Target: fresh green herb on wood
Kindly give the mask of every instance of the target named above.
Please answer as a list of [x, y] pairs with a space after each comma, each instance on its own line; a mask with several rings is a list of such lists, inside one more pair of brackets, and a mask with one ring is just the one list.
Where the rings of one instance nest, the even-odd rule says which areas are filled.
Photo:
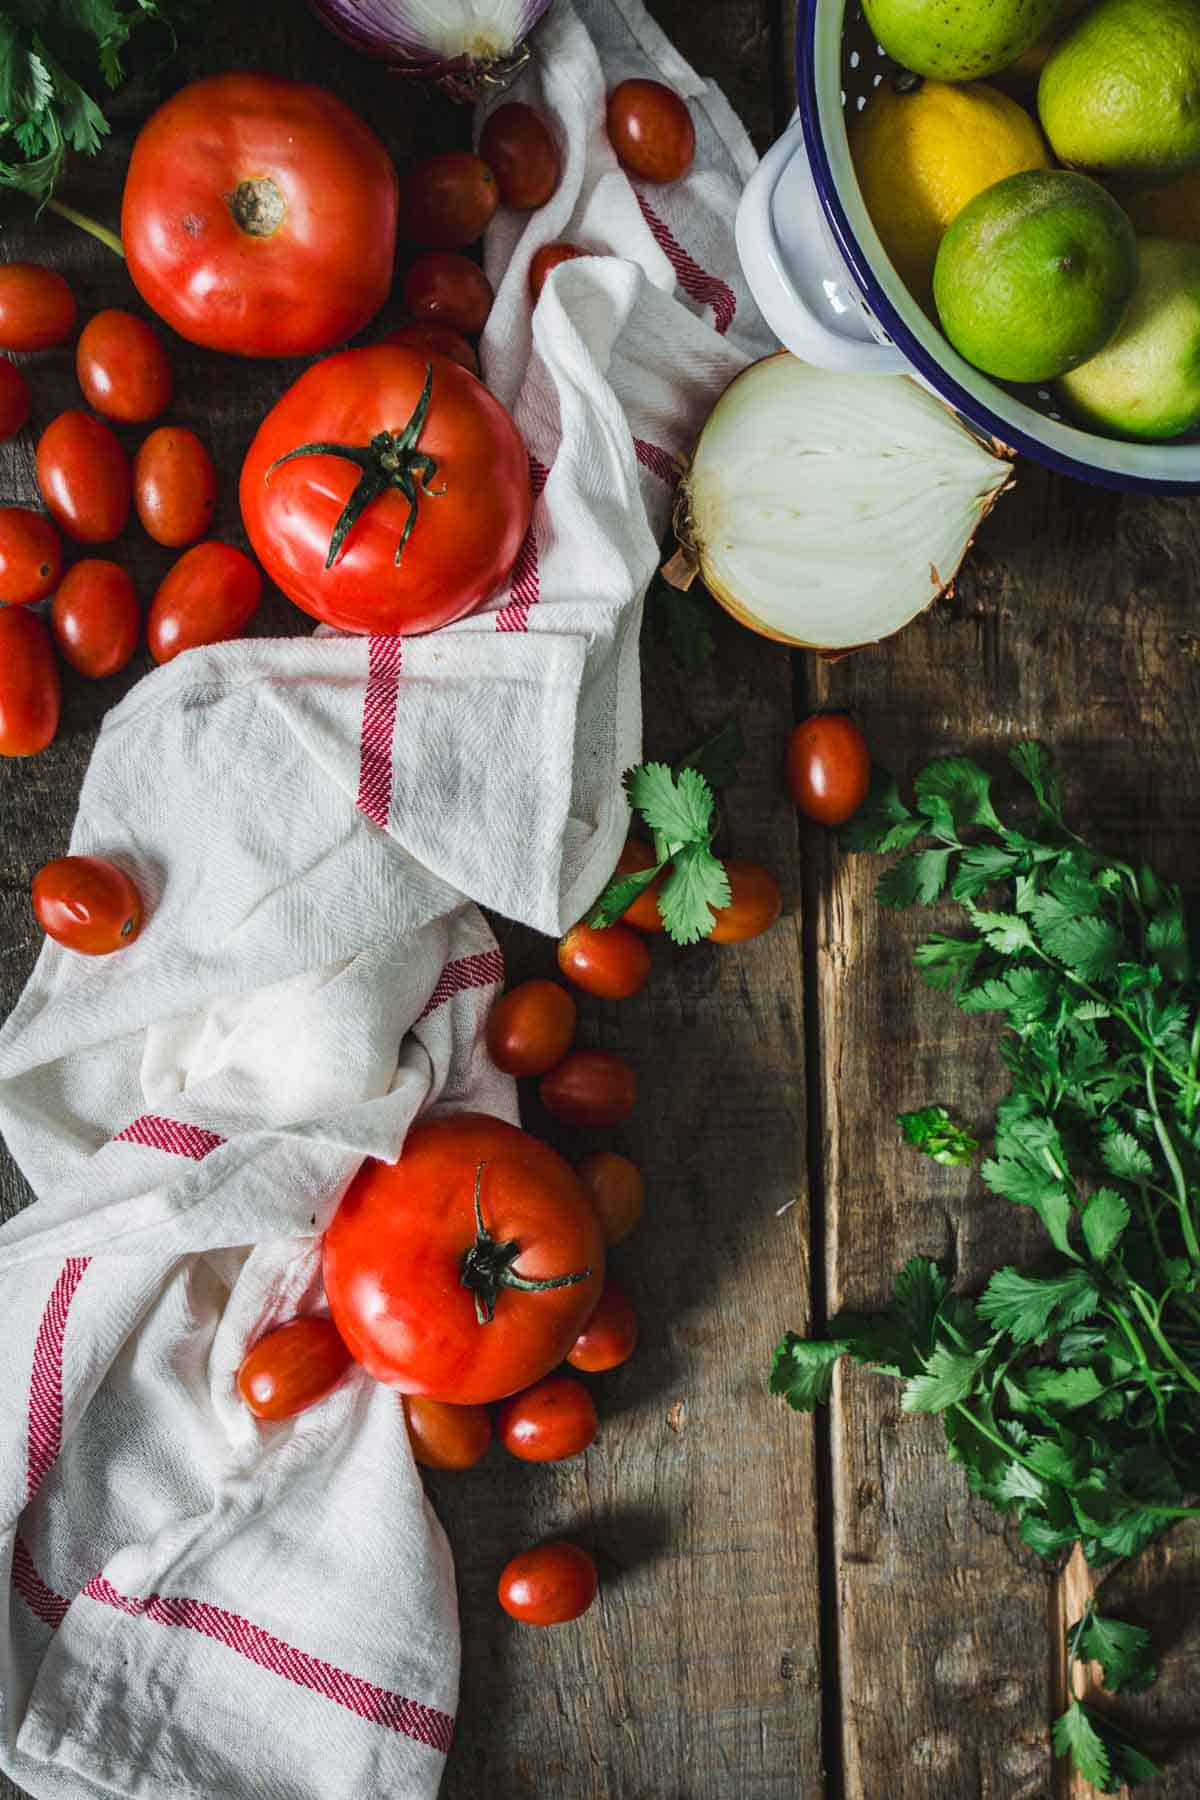
[[905, 1141], [938, 1163], [947, 1166], [963, 1166], [969, 1164], [979, 1148], [978, 1142], [964, 1129], [954, 1123], [946, 1108], [939, 1106], [931, 1106], [897, 1116]]
[[[803, 1411], [827, 1399], [841, 1355], [902, 1381], [905, 1411], [942, 1413], [950, 1460], [961, 1464], [972, 1491], [1016, 1518], [1025, 1544], [1050, 1559], [1080, 1543], [1093, 1566], [1139, 1551], [1176, 1518], [1196, 1515], [1200, 1480], [1200, 986], [1181, 892], [1151, 872], [1088, 847], [1065, 823], [1059, 779], [1043, 747], [1026, 742], [1010, 758], [1031, 793], [1027, 809], [1006, 823], [994, 810], [989, 775], [967, 758], [942, 759], [918, 775], [911, 808], [883, 772], [842, 838], [852, 849], [903, 852], [878, 883], [878, 900], [896, 907], [953, 897], [967, 914], [965, 935], [935, 933], [915, 953], [919, 972], [967, 1013], [996, 1012], [1004, 1021], [999, 1050], [1012, 1084], [996, 1115], [994, 1152], [981, 1171], [993, 1192], [1038, 1213], [1048, 1240], [1046, 1259], [1036, 1270], [998, 1269], [977, 1299], [950, 1293], [946, 1271], [918, 1256], [902, 1271], [884, 1312], [834, 1318], [827, 1342], [787, 1336], [777, 1349], [770, 1387]], [[1055, 1747], [1106, 1793], [1155, 1773], [1154, 1765], [1088, 1708], [1075, 1701], [1055, 1726]], [[1071, 1631], [1070, 1653], [1100, 1664], [1109, 1687], [1137, 1692], [1155, 1677], [1145, 1633], [1092, 1612]], [[935, 1143], [940, 1108], [902, 1120], [909, 1142]]]
[[730, 903], [729, 875], [710, 848], [717, 827], [713, 788], [732, 784], [746, 746], [737, 720], [729, 720], [715, 735], [682, 758], [674, 771], [664, 763], [646, 763], [626, 772], [624, 780], [631, 807], [639, 813], [652, 834], [655, 860], [650, 868], [613, 877], [587, 916], [587, 924], [601, 929], [616, 923], [644, 890], [663, 876], [658, 896], [659, 911], [665, 928], [674, 941], [685, 946], [709, 935], [714, 925], [713, 909]]
[[24, 192], [42, 206], [50, 199], [70, 151], [93, 155], [110, 129], [100, 106], [105, 90], [115, 90], [126, 76], [121, 56], [132, 37], [153, 21], [159, 26], [169, 48], [175, 43], [172, 22], [193, 6], [194, 0], [15, 0], [0, 0], [0, 184]]

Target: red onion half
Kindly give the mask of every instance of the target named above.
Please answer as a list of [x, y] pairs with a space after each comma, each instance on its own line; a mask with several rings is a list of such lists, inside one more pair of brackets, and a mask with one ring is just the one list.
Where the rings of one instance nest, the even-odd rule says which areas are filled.
[[488, 88], [505, 86], [528, 61], [527, 35], [548, 7], [551, 0], [309, 0], [313, 11], [332, 31], [357, 50], [391, 66], [396, 72], [410, 74], [437, 84], [455, 99], [473, 102]]

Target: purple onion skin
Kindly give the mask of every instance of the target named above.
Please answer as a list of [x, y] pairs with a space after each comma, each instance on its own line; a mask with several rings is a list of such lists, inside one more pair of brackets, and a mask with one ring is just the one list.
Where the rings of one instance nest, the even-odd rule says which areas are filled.
[[327, 28], [356, 51], [388, 65], [395, 73], [411, 75], [442, 87], [454, 99], [470, 102], [478, 99], [485, 90], [506, 86], [527, 62], [529, 55], [523, 38], [550, 6], [551, 0], [524, 0], [518, 39], [511, 52], [485, 63], [465, 55], [450, 59], [439, 56], [422, 43], [416, 33], [397, 28], [405, 8], [393, 0], [308, 0], [310, 10]]

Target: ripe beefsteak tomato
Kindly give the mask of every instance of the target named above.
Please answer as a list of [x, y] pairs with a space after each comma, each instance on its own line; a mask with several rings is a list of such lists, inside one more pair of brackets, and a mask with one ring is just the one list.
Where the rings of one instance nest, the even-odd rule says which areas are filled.
[[324, 1239], [324, 1281], [334, 1322], [353, 1355], [373, 1376], [404, 1391], [455, 1404], [486, 1404], [539, 1381], [570, 1350], [597, 1304], [603, 1281], [605, 1247], [594, 1211], [571, 1168], [555, 1151], [513, 1126], [484, 1114], [459, 1113], [415, 1124], [397, 1164], [366, 1163], [347, 1191]]
[[398, 216], [398, 182], [391, 159], [374, 133], [343, 102], [319, 87], [279, 77], [234, 72], [199, 80], [184, 88], [151, 115], [135, 142], [123, 196], [121, 230], [130, 273], [142, 298], [184, 338], [212, 349], [257, 357], [306, 355], [328, 349], [358, 332], [382, 306], [391, 288]]
[[305, 372], [264, 419], [243, 464], [240, 486], [242, 516], [255, 553], [271, 579], [301, 608], [338, 629], [388, 635], [425, 633], [462, 616], [499, 588], [512, 568], [529, 523], [531, 500], [527, 454], [509, 414], [481, 383], [448, 358], [396, 344], [383, 344], [330, 356]]

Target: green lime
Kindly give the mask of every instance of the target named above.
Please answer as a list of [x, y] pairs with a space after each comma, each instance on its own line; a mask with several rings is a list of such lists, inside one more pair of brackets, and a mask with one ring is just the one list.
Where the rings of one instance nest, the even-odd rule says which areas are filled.
[[1064, 0], [862, 0], [867, 23], [886, 52], [903, 67], [922, 75], [948, 81], [968, 81], [1001, 70], [1021, 55], [1053, 21]]
[[942, 328], [962, 357], [994, 378], [1021, 383], [1046, 381], [1064, 374], [1101, 350], [1119, 327], [1138, 275], [1136, 241], [1131, 223], [1112, 196], [1087, 176], [1055, 170], [1021, 172], [994, 184], [962, 209], [942, 240], [934, 271], [934, 296]]
[[1149, 440], [1169, 440], [1200, 426], [1200, 246], [1150, 238], [1138, 240], [1139, 277], [1127, 315], [1118, 333], [1101, 352], [1063, 378], [1057, 388], [1067, 408], [1081, 422], [1117, 436]]
[[1101, 0], [1055, 48], [1040, 79], [1037, 102], [1042, 125], [1059, 160], [1099, 173], [1139, 176], [1170, 175], [1200, 165], [1200, 0]]

